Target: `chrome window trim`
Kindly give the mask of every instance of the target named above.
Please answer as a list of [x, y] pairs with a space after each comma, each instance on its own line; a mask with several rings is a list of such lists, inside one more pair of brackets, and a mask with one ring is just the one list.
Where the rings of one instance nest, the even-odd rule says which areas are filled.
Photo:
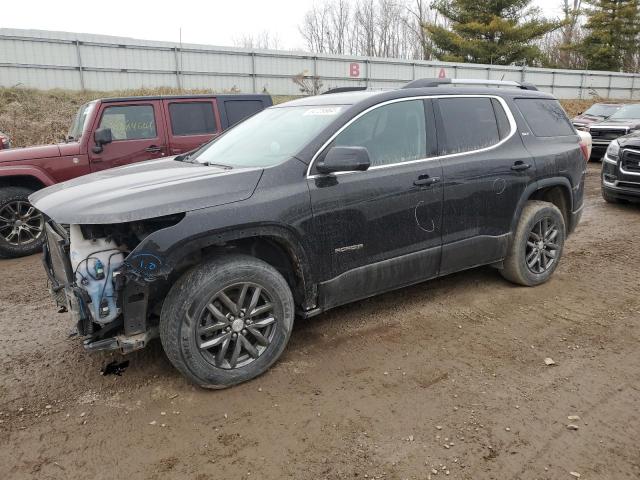
[[517, 125], [514, 117], [506, 102], [502, 97], [495, 95], [471, 94], [459, 94], [455, 95], [430, 95], [410, 97], [405, 97], [386, 101], [372, 106], [355, 116], [333, 134], [318, 150], [314, 155], [307, 169], [306, 176], [307, 179], [326, 176], [320, 174], [312, 175], [310, 173], [317, 158], [324, 150], [341, 132], [347, 128], [354, 122], [367, 113], [383, 106], [404, 101], [433, 99], [450, 98], [485, 98], [496, 99], [501, 105], [509, 121], [511, 129], [508, 135], [497, 143], [488, 147], [469, 151], [425, 158], [385, 165], [372, 166], [368, 170], [363, 171], [336, 172], [331, 175], [338, 175], [359, 173], [364, 174], [369, 171], [374, 170], [412, 164], [422, 162], [438, 160], [483, 152], [497, 148], [511, 139], [515, 134], [517, 130]]

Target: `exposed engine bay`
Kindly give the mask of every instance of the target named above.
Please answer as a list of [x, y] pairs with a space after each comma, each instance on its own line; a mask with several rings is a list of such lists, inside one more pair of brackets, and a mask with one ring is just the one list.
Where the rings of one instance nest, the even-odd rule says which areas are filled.
[[44, 248], [44, 263], [49, 276], [51, 292], [55, 297], [61, 312], [70, 312], [77, 326], [78, 335], [88, 337], [84, 344], [87, 350], [119, 350], [124, 353], [143, 348], [151, 338], [157, 336], [157, 323], [152, 320], [158, 317], [163, 293], [167, 285], [153, 276], [154, 265], [146, 260], [142, 266], [129, 255], [141, 241], [157, 230], [178, 223], [185, 215], [179, 214], [141, 221], [106, 225], [74, 225], [62, 226], [51, 221], [47, 225], [47, 242]]

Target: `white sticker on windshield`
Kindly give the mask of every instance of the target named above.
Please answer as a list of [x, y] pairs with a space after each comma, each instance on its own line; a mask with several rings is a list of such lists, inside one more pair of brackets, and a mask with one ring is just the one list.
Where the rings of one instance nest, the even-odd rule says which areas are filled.
[[321, 108], [313, 108], [306, 111], [303, 115], [306, 116], [330, 116], [338, 114], [340, 110], [340, 107], [323, 107]]

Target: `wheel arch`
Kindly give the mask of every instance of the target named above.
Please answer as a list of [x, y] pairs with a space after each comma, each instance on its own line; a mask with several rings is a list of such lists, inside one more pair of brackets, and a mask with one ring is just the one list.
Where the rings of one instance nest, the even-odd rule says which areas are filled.
[[573, 210], [573, 203], [571, 183], [566, 177], [554, 177], [540, 180], [529, 185], [522, 194], [516, 210], [511, 226], [511, 231], [514, 232], [516, 228], [524, 207], [529, 200], [536, 200], [547, 201], [557, 206], [562, 214], [567, 228], [569, 228], [569, 218]]
[[36, 167], [26, 166], [20, 166], [18, 167], [0, 167], [0, 187], [15, 186], [29, 188], [35, 191], [47, 187], [56, 183], [47, 173]]
[[[312, 280], [310, 263], [305, 249], [294, 232], [282, 225], [259, 225], [240, 228], [222, 232], [217, 232], [178, 242], [164, 254], [164, 274], [181, 274], [188, 267], [205, 259], [226, 254], [231, 252], [242, 253], [261, 259], [275, 268], [284, 276], [291, 288], [296, 304], [304, 310], [314, 309], [317, 296], [317, 288]], [[130, 254], [134, 258], [139, 252], [146, 251], [147, 238]], [[180, 224], [174, 227], [179, 228]]]

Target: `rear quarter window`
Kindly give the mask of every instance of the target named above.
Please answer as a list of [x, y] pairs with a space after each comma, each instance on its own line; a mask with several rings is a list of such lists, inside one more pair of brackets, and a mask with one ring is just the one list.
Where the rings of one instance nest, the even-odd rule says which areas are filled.
[[534, 135], [538, 137], [547, 137], [566, 136], [577, 135], [574, 128], [558, 101], [553, 99], [525, 98], [521, 98], [514, 101]]

